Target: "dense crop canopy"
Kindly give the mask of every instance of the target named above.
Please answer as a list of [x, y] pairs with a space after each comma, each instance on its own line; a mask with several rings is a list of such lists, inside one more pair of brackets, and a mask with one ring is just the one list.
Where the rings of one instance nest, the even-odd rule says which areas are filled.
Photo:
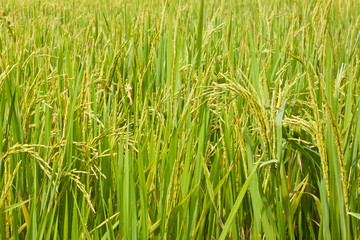
[[276, 0], [209, 0], [167, 0], [118, 1], [112, 0], [44, 0], [0, 0], [0, 239], [292, 239], [356, 239], [360, 237], [360, 160], [360, 113], [359, 109], [360, 97], [360, 8], [354, 0], [331, 0], [321, 1], [299, 0], [286, 1]]

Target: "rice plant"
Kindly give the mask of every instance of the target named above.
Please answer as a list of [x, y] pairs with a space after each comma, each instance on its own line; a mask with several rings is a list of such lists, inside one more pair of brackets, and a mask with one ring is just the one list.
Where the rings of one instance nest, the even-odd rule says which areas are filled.
[[0, 0], [0, 239], [292, 239], [360, 239], [360, 113], [359, 109], [360, 97], [360, 8], [355, 0], [293, 0], [289, 1], [273, 0], [208, 0], [141, 0], [137, 1], [89, 0]]

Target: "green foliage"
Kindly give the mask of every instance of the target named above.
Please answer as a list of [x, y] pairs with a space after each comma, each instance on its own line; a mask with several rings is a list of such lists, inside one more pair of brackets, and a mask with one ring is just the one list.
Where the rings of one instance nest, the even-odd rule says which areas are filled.
[[360, 144], [360, 56], [359, 52], [360, 8], [350, 0], [316, 1], [304, 0], [283, 1], [277, 0], [143, 1], [68, 0], [62, 1], [44, 0], [2, 0], [0, 7], [0, 239], [265, 239], [360, 239], [360, 180], [359, 148]]

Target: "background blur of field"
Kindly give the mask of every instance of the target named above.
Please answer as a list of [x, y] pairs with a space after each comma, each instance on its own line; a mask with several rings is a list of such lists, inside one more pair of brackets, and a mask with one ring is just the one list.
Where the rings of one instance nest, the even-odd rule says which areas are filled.
[[357, 1], [345, 0], [305, 1], [301, 0], [187, 1], [107, 1], [103, 0], [57, 1], [1, 1], [0, 8], [0, 239], [264, 239], [360, 239], [360, 185], [360, 94], [360, 8]]

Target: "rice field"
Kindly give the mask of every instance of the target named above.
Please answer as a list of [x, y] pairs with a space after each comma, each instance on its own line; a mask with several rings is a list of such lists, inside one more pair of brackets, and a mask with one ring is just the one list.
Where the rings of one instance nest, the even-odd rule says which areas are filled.
[[212, 240], [239, 239], [360, 239], [360, 44], [360, 8], [356, 0], [257, 0], [188, 0], [141, 0], [137, 1], [91, 0], [0, 0], [0, 239], [98, 239], [207, 239]]

